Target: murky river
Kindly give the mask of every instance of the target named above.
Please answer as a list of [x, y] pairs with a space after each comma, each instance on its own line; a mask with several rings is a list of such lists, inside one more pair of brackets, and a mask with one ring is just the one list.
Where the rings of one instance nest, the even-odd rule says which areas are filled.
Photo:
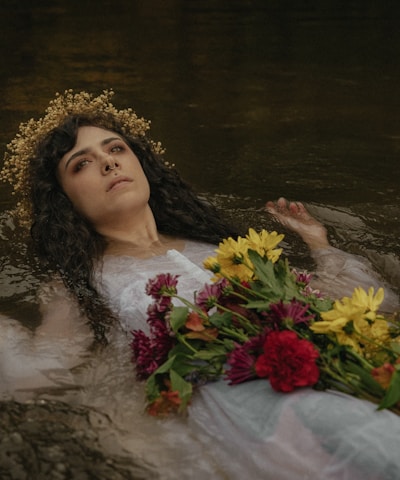
[[[107, 88], [116, 90], [115, 104], [120, 107], [133, 106], [140, 115], [152, 120], [152, 138], [162, 141], [167, 151], [167, 159], [175, 164], [184, 177], [219, 206], [249, 225], [269, 224], [259, 211], [265, 201], [282, 196], [306, 202], [314, 214], [327, 225], [333, 243], [349, 251], [366, 255], [396, 288], [400, 288], [399, 256], [400, 250], [400, 160], [400, 61], [400, 8], [397, 2], [261, 0], [128, 0], [70, 0], [10, 1], [0, 4], [0, 82], [2, 105], [0, 113], [0, 150], [13, 138], [20, 122], [40, 116], [55, 92], [70, 88], [98, 93]], [[0, 312], [33, 327], [39, 322], [35, 296], [41, 278], [25, 261], [25, 240], [8, 212], [14, 203], [8, 185], [0, 185]], [[287, 236], [288, 249], [305, 253], [295, 236]]]
[[[121, 107], [132, 106], [142, 115], [152, 120], [152, 137], [164, 143], [168, 158], [197, 189], [256, 224], [254, 213], [265, 201], [282, 195], [321, 206], [320, 218], [333, 227], [332, 236], [343, 246], [398, 254], [399, 219], [400, 127], [399, 108], [400, 54], [399, 7], [362, 1], [280, 2], [263, 0], [205, 1], [53, 1], [45, 0], [40, 2], [8, 1], [0, 5], [1, 49], [0, 83], [2, 94], [0, 144], [2, 148], [12, 139], [20, 122], [40, 115], [55, 92], [68, 88], [85, 89], [96, 93], [111, 86], [116, 92], [115, 102]], [[21, 295], [20, 275], [11, 273], [1, 294], [6, 306], [13, 294]], [[1, 185], [1, 208], [6, 211], [13, 203], [8, 186]], [[9, 249], [2, 243], [0, 255], [10, 257]], [[15, 268], [24, 272], [19, 258]]]

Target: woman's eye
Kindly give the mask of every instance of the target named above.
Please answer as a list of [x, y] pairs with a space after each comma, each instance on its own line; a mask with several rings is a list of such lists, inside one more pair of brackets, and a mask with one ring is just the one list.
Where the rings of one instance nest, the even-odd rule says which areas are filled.
[[116, 153], [122, 151], [123, 149], [123, 147], [119, 145], [116, 145], [112, 147], [111, 150], [112, 153]]
[[77, 172], [79, 171], [86, 166], [89, 162], [89, 160], [85, 159], [84, 159], [77, 162], [74, 167], [74, 171]]

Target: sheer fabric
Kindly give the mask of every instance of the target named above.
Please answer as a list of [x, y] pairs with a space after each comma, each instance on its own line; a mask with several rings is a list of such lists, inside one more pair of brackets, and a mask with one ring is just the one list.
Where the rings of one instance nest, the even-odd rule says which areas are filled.
[[[202, 443], [214, 460], [223, 478], [236, 479], [246, 478], [283, 480], [304, 479], [367, 479], [394, 480], [400, 469], [398, 441], [400, 437], [400, 418], [388, 411], [377, 412], [375, 405], [340, 394], [303, 389], [289, 394], [281, 394], [272, 390], [267, 381], [259, 380], [229, 387], [223, 380], [200, 387], [189, 409], [188, 424], [197, 441]], [[146, 310], [151, 299], [144, 294], [146, 281], [159, 273], [179, 274], [178, 293], [188, 299], [209, 280], [209, 274], [201, 268], [201, 261], [213, 252], [215, 247], [188, 241], [183, 252], [173, 250], [162, 256], [144, 260], [127, 257], [105, 257], [102, 268], [98, 273], [99, 286], [121, 319], [121, 324], [126, 331], [139, 328], [146, 330]], [[363, 261], [334, 248], [313, 252], [318, 266], [314, 286], [333, 296], [350, 295], [355, 286], [381, 285], [380, 281]], [[385, 310], [397, 308], [397, 297], [386, 288]]]

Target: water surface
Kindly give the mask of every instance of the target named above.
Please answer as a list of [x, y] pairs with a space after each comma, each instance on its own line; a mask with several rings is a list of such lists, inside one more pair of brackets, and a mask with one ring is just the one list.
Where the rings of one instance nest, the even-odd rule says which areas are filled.
[[[396, 2], [341, 1], [307, 2], [262, 0], [150, 1], [43, 1], [34, 3], [24, 0], [3, 2], [0, 8], [1, 55], [0, 82], [2, 97], [0, 144], [3, 150], [21, 122], [40, 115], [56, 92], [69, 88], [84, 89], [97, 93], [106, 88], [114, 88], [118, 107], [133, 106], [139, 114], [152, 120], [152, 137], [163, 142], [167, 150], [167, 157], [196, 188], [220, 206], [250, 225], [271, 225], [258, 211], [265, 201], [282, 196], [304, 201], [327, 226], [333, 243], [350, 251], [369, 256], [380, 270], [399, 287], [398, 273], [400, 197], [398, 182], [400, 170], [399, 79], [400, 31], [398, 27], [400, 8]], [[14, 203], [8, 185], [0, 185], [0, 220], [1, 310], [33, 326], [39, 321], [34, 300], [40, 278], [25, 261], [25, 243], [8, 212]], [[306, 249], [290, 234], [287, 238], [289, 251], [299, 252], [299, 262], [303, 262]]]

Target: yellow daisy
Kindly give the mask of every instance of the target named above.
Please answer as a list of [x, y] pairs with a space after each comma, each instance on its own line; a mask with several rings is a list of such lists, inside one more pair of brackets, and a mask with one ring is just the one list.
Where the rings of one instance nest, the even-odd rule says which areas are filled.
[[267, 256], [268, 259], [274, 263], [278, 260], [283, 250], [274, 248], [281, 242], [284, 237], [284, 234], [278, 234], [276, 231], [270, 232], [264, 229], [258, 234], [254, 229], [250, 228], [246, 238], [248, 242], [248, 248], [256, 251], [259, 255], [263, 256]]
[[369, 288], [368, 293], [360, 287], [354, 289], [351, 301], [353, 305], [358, 306], [366, 311], [376, 312], [379, 308], [384, 298], [384, 292], [383, 288], [379, 288], [374, 296], [374, 288], [372, 287]]

